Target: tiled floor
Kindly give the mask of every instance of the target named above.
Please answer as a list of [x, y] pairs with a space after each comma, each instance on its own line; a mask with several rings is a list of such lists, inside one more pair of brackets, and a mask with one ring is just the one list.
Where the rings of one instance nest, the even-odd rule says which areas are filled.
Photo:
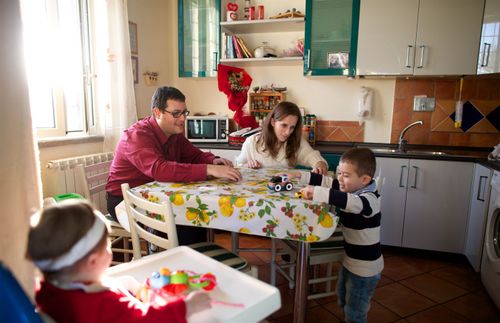
[[[385, 268], [371, 304], [371, 309], [368, 315], [368, 322], [500, 322], [500, 312], [492, 302], [481, 284], [480, 275], [473, 270], [464, 257], [437, 253], [424, 252], [399, 248], [391, 248], [387, 247], [383, 249], [385, 261]], [[338, 322], [343, 318], [339, 309], [336, 304], [336, 296], [308, 301], [307, 322]], [[279, 274], [277, 284], [282, 296], [282, 307], [265, 320], [272, 322], [292, 322], [293, 304], [294, 291], [288, 288], [288, 284]], [[259, 279], [269, 282], [269, 268], [270, 254], [266, 252], [241, 252], [242, 256], [259, 268]], [[270, 246], [270, 239], [246, 235], [240, 235], [240, 247], [264, 248]], [[216, 242], [230, 249], [230, 233], [216, 233]]]

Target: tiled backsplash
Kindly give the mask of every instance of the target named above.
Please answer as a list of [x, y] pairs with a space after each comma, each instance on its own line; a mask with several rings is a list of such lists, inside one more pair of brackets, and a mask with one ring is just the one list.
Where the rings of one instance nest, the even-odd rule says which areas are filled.
[[318, 120], [317, 125], [316, 141], [326, 141], [349, 142], [364, 142], [364, 126], [360, 126], [358, 122], [348, 121], [338, 121]]
[[[464, 79], [461, 99], [465, 102], [462, 126], [461, 128], [454, 128], [454, 122], [455, 103], [459, 99], [460, 79], [456, 78], [397, 79], [396, 83], [391, 138], [391, 143], [397, 143], [400, 132], [405, 126], [414, 121], [422, 120], [425, 125], [412, 128], [405, 136], [411, 144], [421, 144], [478, 147], [492, 147], [500, 143], [500, 74], [482, 76], [469, 76]], [[413, 112], [413, 98], [417, 95], [423, 95], [436, 98], [436, 109], [432, 112]]]

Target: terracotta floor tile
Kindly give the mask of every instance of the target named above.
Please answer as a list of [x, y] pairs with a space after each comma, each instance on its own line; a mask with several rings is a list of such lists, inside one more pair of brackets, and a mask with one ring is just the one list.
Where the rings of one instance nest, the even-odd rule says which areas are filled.
[[344, 315], [341, 309], [337, 304], [337, 303], [336, 299], [335, 301], [324, 304], [322, 306], [337, 317], [339, 319], [344, 319]]
[[390, 284], [394, 282], [395, 281], [391, 279], [384, 275], [382, 275], [380, 280], [377, 286], [377, 288], [379, 288], [388, 284]]
[[395, 281], [396, 281], [414, 276], [423, 273], [423, 271], [417, 268], [411, 263], [406, 259], [399, 257], [390, 257], [384, 260], [384, 268], [382, 274], [386, 277]]
[[483, 288], [480, 277], [480, 274], [475, 272], [470, 265], [457, 265], [453, 266], [449, 266], [430, 272], [430, 274], [450, 282], [465, 289], [469, 291], [475, 291], [479, 290]]
[[400, 316], [405, 317], [428, 308], [436, 304], [436, 303], [412, 290], [398, 283], [393, 283], [376, 289], [374, 299], [379, 303]]
[[409, 288], [438, 303], [445, 302], [460, 296], [466, 294], [468, 291], [448, 282], [437, 277], [429, 274], [424, 274], [409, 278], [398, 282]]
[[372, 299], [371, 307], [368, 313], [368, 322], [373, 323], [380, 323], [393, 322], [401, 318], [401, 317], [384, 306], [373, 300]]
[[500, 322], [500, 313], [488, 296], [484, 294], [472, 293], [468, 294], [444, 304], [445, 307], [475, 322]]
[[418, 323], [422, 322], [431, 323], [444, 323], [442, 322], [450, 323], [471, 322], [468, 319], [450, 310], [443, 306], [439, 305], [429, 309], [406, 318], [407, 321], [412, 322]]

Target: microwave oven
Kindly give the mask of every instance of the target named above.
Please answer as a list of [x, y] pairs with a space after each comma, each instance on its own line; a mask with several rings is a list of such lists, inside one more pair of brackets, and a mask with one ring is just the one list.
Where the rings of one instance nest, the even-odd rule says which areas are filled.
[[185, 137], [192, 142], [228, 142], [229, 121], [227, 116], [220, 116], [215, 115], [211, 116], [187, 116], [185, 124]]

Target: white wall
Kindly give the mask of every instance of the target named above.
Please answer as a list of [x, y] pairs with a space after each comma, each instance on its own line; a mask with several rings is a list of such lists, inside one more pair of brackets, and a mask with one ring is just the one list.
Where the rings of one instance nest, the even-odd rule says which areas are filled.
[[[288, 88], [287, 99], [305, 108], [307, 112], [316, 114], [319, 119], [339, 121], [356, 121], [357, 103], [357, 94], [360, 87], [365, 85], [375, 90], [374, 119], [365, 124], [365, 141], [390, 143], [395, 79], [361, 79], [349, 80], [344, 77], [304, 77], [300, 62], [293, 65], [255, 65], [248, 64], [239, 66], [245, 68], [253, 79], [253, 85], [277, 84]], [[178, 77], [177, 26], [177, 1], [148, 0], [150, 1], [128, 0], [129, 20], [138, 23], [139, 55], [139, 70], [141, 75], [148, 69], [160, 72], [159, 86], [170, 85], [178, 87], [186, 96], [189, 109], [193, 112], [215, 112], [226, 113], [231, 116], [233, 112], [228, 109], [226, 96], [218, 91], [216, 78], [207, 78], [199, 79]], [[150, 115], [150, 100], [156, 86], [147, 86], [141, 78], [136, 88], [136, 97], [139, 117]], [[284, 9], [289, 7], [288, 2]]]

